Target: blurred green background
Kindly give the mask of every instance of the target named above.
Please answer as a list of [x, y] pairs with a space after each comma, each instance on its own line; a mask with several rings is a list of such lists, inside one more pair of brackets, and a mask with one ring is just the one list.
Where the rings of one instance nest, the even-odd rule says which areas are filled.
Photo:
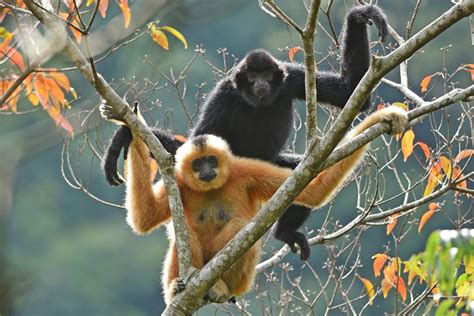
[[[165, 230], [161, 229], [148, 236], [136, 237], [126, 224], [124, 211], [103, 205], [67, 185], [61, 174], [61, 147], [63, 142], [53, 123], [43, 111], [24, 116], [0, 116], [0, 155], [3, 161], [0, 170], [0, 314], [15, 315], [150, 315], [159, 313], [164, 307], [160, 286], [160, 271], [167, 245]], [[179, 72], [191, 57], [195, 46], [200, 45], [207, 50], [207, 57], [222, 68], [222, 58], [216, 51], [223, 47], [240, 59], [251, 49], [263, 47], [280, 59], [288, 60], [287, 53], [282, 48], [300, 45], [298, 36], [283, 25], [260, 10], [256, 1], [187, 1], [170, 1], [157, 12], [156, 19], [161, 19], [160, 25], [171, 25], [183, 33], [191, 47], [185, 51], [179, 42], [170, 38], [172, 48], [166, 52], [146, 36], [120, 49], [98, 65], [98, 70], [107, 79], [119, 84], [121, 79], [142, 82], [147, 78], [153, 81], [162, 80], [150, 66], [142, 62], [145, 54], [162, 72], [169, 73], [170, 67]], [[447, 67], [452, 71], [462, 63], [473, 63], [468, 20], [463, 20], [425, 47], [410, 60], [409, 83], [417, 93], [422, 77], [441, 70], [443, 60], [442, 46], [453, 45], [448, 54]], [[90, 150], [86, 146], [81, 169], [91, 191], [102, 199], [121, 204], [125, 187], [110, 187], [105, 181], [96, 159], [91, 158]], [[168, 87], [150, 96], [146, 102], [162, 101], [164, 106], [153, 115], [146, 116], [150, 124], [157, 120], [163, 122], [164, 107], [174, 106], [172, 115], [167, 125], [184, 135], [187, 122], [173, 90]], [[385, 11], [391, 24], [399, 33], [404, 34], [406, 25], [416, 1], [395, 1], [379, 0], [379, 4]], [[188, 104], [193, 105], [196, 90], [195, 84], [206, 82], [202, 92], [207, 93], [214, 83], [214, 76], [209, 66], [202, 62], [195, 64], [188, 75]], [[92, 110], [98, 105], [98, 98], [77, 71], [67, 73], [81, 98], [70, 111], [76, 114], [82, 109]], [[381, 251], [388, 238], [383, 227], [372, 228], [360, 241], [365, 245], [361, 258], [370, 274], [371, 255]], [[414, 28], [415, 33], [451, 6], [450, 1], [423, 1]], [[280, 1], [282, 5], [300, 24], [304, 23], [305, 11], [301, 1]], [[336, 0], [332, 13], [337, 33], [340, 30], [345, 12], [352, 2]], [[423, 249], [429, 230], [425, 230], [414, 243], [404, 245], [399, 254], [402, 258]], [[354, 190], [344, 190], [337, 198], [335, 209], [352, 210]], [[402, 96], [382, 84], [376, 91], [387, 102], [403, 101]], [[318, 53], [325, 56], [331, 43], [325, 34], [319, 30], [316, 49]], [[316, 268], [322, 265], [325, 258], [318, 256], [319, 246], [312, 249], [311, 264]], [[317, 228], [324, 216], [323, 211], [307, 222], [308, 227]], [[103, 122], [99, 129], [106, 140], [114, 127]], [[55, 67], [69, 65], [62, 55], [47, 64]], [[430, 227], [451, 228], [445, 221], [433, 219]], [[107, 20], [120, 14], [115, 3], [111, 3]], [[469, 75], [465, 73], [458, 76], [462, 87], [470, 83]], [[295, 254], [286, 258], [297, 267], [301, 264]], [[142, 1], [132, 1], [132, 20], [134, 8], [142, 5]], [[267, 252], [281, 245], [271, 240]], [[394, 71], [389, 77], [398, 82], [398, 72]], [[301, 153], [303, 136], [299, 138], [297, 150]], [[330, 69], [330, 65], [326, 61], [319, 66], [323, 69]], [[344, 223], [352, 217], [346, 214], [340, 217]], [[320, 15], [321, 24], [328, 26], [324, 16]], [[304, 113], [304, 105], [298, 104], [298, 111]], [[95, 111], [95, 123], [99, 125], [100, 119]], [[424, 132], [420, 127], [416, 134], [421, 136]], [[100, 26], [105, 21], [97, 19], [96, 24]], [[385, 54], [378, 45], [378, 54]], [[302, 52], [296, 57], [301, 62]], [[23, 109], [30, 109], [26, 102]]]

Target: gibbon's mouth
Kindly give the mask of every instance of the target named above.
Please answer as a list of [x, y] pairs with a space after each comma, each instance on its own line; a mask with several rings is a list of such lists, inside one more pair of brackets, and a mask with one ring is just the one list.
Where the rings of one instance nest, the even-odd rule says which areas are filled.
[[209, 182], [215, 179], [216, 178], [216, 174], [208, 174], [204, 175], [200, 175], [199, 177], [199, 181], [200, 180], [204, 182]]

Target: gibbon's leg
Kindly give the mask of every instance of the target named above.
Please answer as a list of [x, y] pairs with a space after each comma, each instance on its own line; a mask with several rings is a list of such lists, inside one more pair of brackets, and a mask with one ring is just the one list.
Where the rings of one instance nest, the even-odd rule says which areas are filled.
[[[163, 267], [163, 273], [162, 280], [164, 291], [165, 304], [169, 305], [176, 294], [185, 289], [185, 283], [179, 276], [179, 270], [177, 250], [176, 242], [173, 237], [170, 243]], [[196, 233], [191, 229], [188, 230], [189, 236], [190, 247], [192, 259], [191, 260], [194, 267], [199, 269], [204, 266], [202, 247]]]
[[[259, 260], [261, 247], [260, 241], [259, 241], [254, 245], [237, 261], [223, 274], [222, 279], [228, 288], [225, 299], [222, 296], [222, 301], [226, 301], [232, 296], [238, 296], [248, 291], [252, 287], [255, 275], [255, 267]], [[240, 218], [234, 218], [229, 222], [213, 240], [211, 246], [213, 253], [216, 253], [224, 247], [230, 239], [231, 239], [249, 222]]]

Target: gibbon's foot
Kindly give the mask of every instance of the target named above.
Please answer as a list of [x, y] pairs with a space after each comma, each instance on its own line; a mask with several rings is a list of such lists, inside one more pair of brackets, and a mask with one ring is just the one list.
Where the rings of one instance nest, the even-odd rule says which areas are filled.
[[388, 28], [385, 15], [379, 7], [375, 5], [361, 5], [350, 9], [348, 15], [354, 18], [355, 21], [360, 24], [367, 24], [372, 25], [372, 21], [377, 28], [379, 33], [379, 38], [383, 43], [388, 33]]
[[[122, 125], [126, 123], [123, 121], [123, 117], [125, 113], [125, 111], [120, 112], [116, 111], [113, 107], [107, 104], [105, 100], [102, 100], [102, 102], [99, 106], [99, 110], [102, 117], [107, 120], [112, 121], [114, 121], [120, 125]], [[136, 115], [138, 112], [139, 103], [135, 100], [132, 110]]]
[[178, 293], [182, 292], [185, 288], [186, 287], [184, 281], [178, 277], [171, 282], [170, 287], [171, 288], [173, 292], [173, 296], [177, 294]]
[[216, 282], [213, 287], [209, 289], [209, 290], [205, 296], [204, 300], [208, 300], [213, 303], [223, 303], [229, 300], [230, 299], [230, 295], [228, 287], [222, 279], [221, 279]]
[[296, 245], [298, 245], [300, 249], [300, 259], [304, 261], [308, 260], [310, 256], [310, 247], [305, 235], [297, 231], [280, 231], [275, 234], [276, 238], [286, 243], [290, 248], [293, 253], [297, 253], [297, 249]]
[[391, 127], [390, 135], [395, 135], [400, 133], [404, 131], [409, 125], [409, 120], [406, 111], [396, 106], [391, 106], [380, 110], [384, 117], [384, 121], [390, 123]]

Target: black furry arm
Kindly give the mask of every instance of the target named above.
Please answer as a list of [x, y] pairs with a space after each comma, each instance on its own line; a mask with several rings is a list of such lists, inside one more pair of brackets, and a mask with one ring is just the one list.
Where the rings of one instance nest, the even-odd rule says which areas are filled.
[[[118, 159], [123, 148], [124, 161], [127, 157], [128, 149], [132, 139], [132, 135], [130, 129], [126, 126], [120, 126], [114, 133], [103, 158], [102, 163], [102, 167], [107, 181], [110, 185], [117, 186], [124, 182], [117, 172], [117, 167]], [[183, 141], [177, 138], [173, 135], [169, 134], [162, 130], [157, 128], [151, 128], [152, 132], [161, 142], [166, 150], [172, 154], [175, 155], [177, 148], [182, 145]]]
[[[370, 61], [369, 36], [366, 24], [370, 24], [375, 23], [382, 41], [384, 40], [388, 32], [386, 18], [384, 14], [378, 6], [372, 5], [361, 5], [350, 9], [346, 15], [341, 38], [341, 50], [340, 73], [318, 71], [316, 75], [318, 102], [330, 104], [339, 108], [343, 108], [352, 93], [368, 69]], [[302, 65], [294, 63], [285, 63], [288, 75], [287, 80], [288, 89], [292, 94], [294, 98], [305, 99], [304, 74], [304, 69]], [[366, 110], [370, 105], [370, 99], [367, 99], [360, 110]]]
[[294, 169], [299, 164], [302, 159], [303, 156], [298, 154], [286, 153], [280, 153], [279, 155], [274, 162], [276, 164], [281, 167], [289, 168]]

